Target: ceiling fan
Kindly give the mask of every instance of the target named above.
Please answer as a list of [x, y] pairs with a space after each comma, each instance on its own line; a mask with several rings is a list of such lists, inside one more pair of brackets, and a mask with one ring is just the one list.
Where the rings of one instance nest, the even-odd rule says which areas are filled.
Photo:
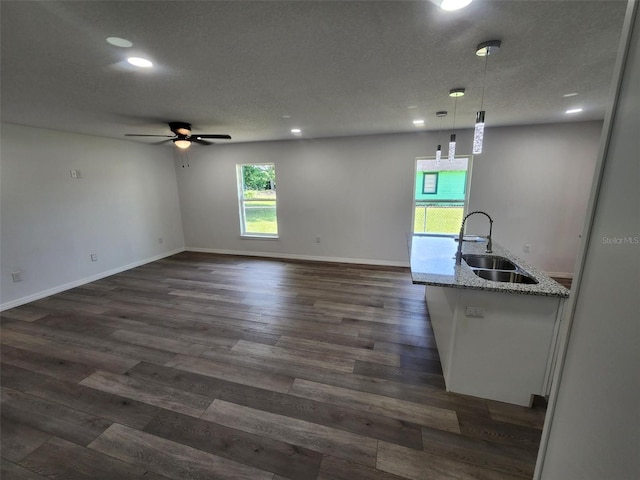
[[184, 149], [188, 148], [193, 143], [204, 145], [210, 145], [214, 143], [204, 139], [231, 139], [231, 136], [223, 134], [193, 134], [191, 131], [191, 124], [184, 122], [169, 122], [168, 124], [170, 129], [174, 135], [133, 134], [125, 134], [125, 136], [150, 137], [163, 137], [168, 138], [160, 143], [171, 141], [179, 148]]

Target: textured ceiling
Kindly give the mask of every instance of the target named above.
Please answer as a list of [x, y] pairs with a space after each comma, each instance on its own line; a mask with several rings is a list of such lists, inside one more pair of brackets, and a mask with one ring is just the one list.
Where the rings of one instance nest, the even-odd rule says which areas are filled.
[[[289, 139], [291, 127], [301, 127], [306, 138], [439, 129], [436, 110], [451, 112], [441, 125], [449, 129], [453, 120], [454, 101], [448, 97], [449, 88], [465, 87], [468, 94], [457, 102], [456, 126], [471, 127], [481, 101], [485, 60], [475, 55], [476, 44], [491, 39], [502, 39], [502, 48], [488, 59], [484, 101], [488, 126], [603, 119], [627, 1], [515, 1], [475, 0], [467, 9], [446, 13], [428, 1], [0, 1], [1, 6], [1, 117], [4, 122], [118, 138], [127, 133], [169, 134], [166, 121], [191, 121], [194, 132], [231, 134], [234, 141]], [[156, 67], [144, 71], [128, 66], [123, 60], [134, 53], [150, 58]], [[124, 37], [134, 43], [131, 49], [116, 48], [105, 41], [110, 36]], [[569, 117], [563, 112], [572, 106], [582, 106], [583, 113]], [[426, 126], [416, 129], [411, 120], [425, 118]], [[573, 98], [562, 97], [571, 91], [580, 93]]]

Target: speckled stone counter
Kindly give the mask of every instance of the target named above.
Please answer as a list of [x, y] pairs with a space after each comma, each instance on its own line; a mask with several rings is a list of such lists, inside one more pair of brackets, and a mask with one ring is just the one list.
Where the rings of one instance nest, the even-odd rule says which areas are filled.
[[411, 269], [414, 284], [425, 284], [425, 299], [443, 371], [447, 391], [480, 397], [523, 406], [531, 406], [534, 395], [548, 396], [555, 366], [558, 334], [569, 291], [543, 273], [494, 242], [491, 254], [486, 253], [487, 240], [463, 242], [462, 254], [485, 255], [505, 257], [517, 266], [520, 271], [535, 279], [538, 283], [532, 284], [491, 281], [478, 277], [463, 259], [460, 265], [454, 265], [458, 242], [452, 237], [414, 235], [411, 241]]
[[411, 245], [411, 256], [410, 263], [413, 283], [446, 287], [546, 296], [569, 297], [569, 291], [539, 270], [517, 257], [494, 241], [491, 255], [486, 253], [486, 240], [478, 242], [468, 241], [463, 242], [462, 254], [475, 254], [499, 256], [507, 258], [514, 263], [523, 271], [536, 280], [538, 284], [531, 284], [500, 282], [483, 279], [475, 275], [470, 267], [462, 260], [461, 265], [455, 265], [455, 256], [458, 244], [455, 238], [443, 236], [413, 235]]

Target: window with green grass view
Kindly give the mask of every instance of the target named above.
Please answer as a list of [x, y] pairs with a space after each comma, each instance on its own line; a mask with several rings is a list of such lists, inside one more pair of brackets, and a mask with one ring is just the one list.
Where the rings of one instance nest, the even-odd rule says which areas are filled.
[[470, 158], [464, 157], [457, 157], [451, 163], [447, 158], [439, 161], [429, 158], [417, 158], [414, 191], [414, 233], [439, 234], [457, 234], [460, 229], [466, 206], [470, 162]]
[[238, 166], [238, 179], [240, 212], [241, 234], [253, 236], [277, 237], [276, 181], [275, 164], [247, 164]]

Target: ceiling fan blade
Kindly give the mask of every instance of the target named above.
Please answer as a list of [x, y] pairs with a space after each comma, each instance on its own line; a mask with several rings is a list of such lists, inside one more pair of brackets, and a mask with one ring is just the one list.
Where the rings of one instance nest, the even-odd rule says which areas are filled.
[[125, 134], [125, 136], [140, 137], [159, 137], [172, 138], [175, 136], [173, 135], [158, 135], [140, 134]]
[[215, 143], [213, 142], [212, 142], [198, 138], [191, 138], [191, 141], [198, 144], [203, 145], [212, 145]]
[[231, 139], [231, 136], [222, 134], [192, 134], [191, 137], [193, 139], [204, 139], [208, 138], [219, 139]]
[[158, 145], [167, 143], [172, 141], [172, 139], [171, 138], [167, 138], [169, 139], [162, 140], [158, 142], [154, 142], [151, 144], [155, 145]]

